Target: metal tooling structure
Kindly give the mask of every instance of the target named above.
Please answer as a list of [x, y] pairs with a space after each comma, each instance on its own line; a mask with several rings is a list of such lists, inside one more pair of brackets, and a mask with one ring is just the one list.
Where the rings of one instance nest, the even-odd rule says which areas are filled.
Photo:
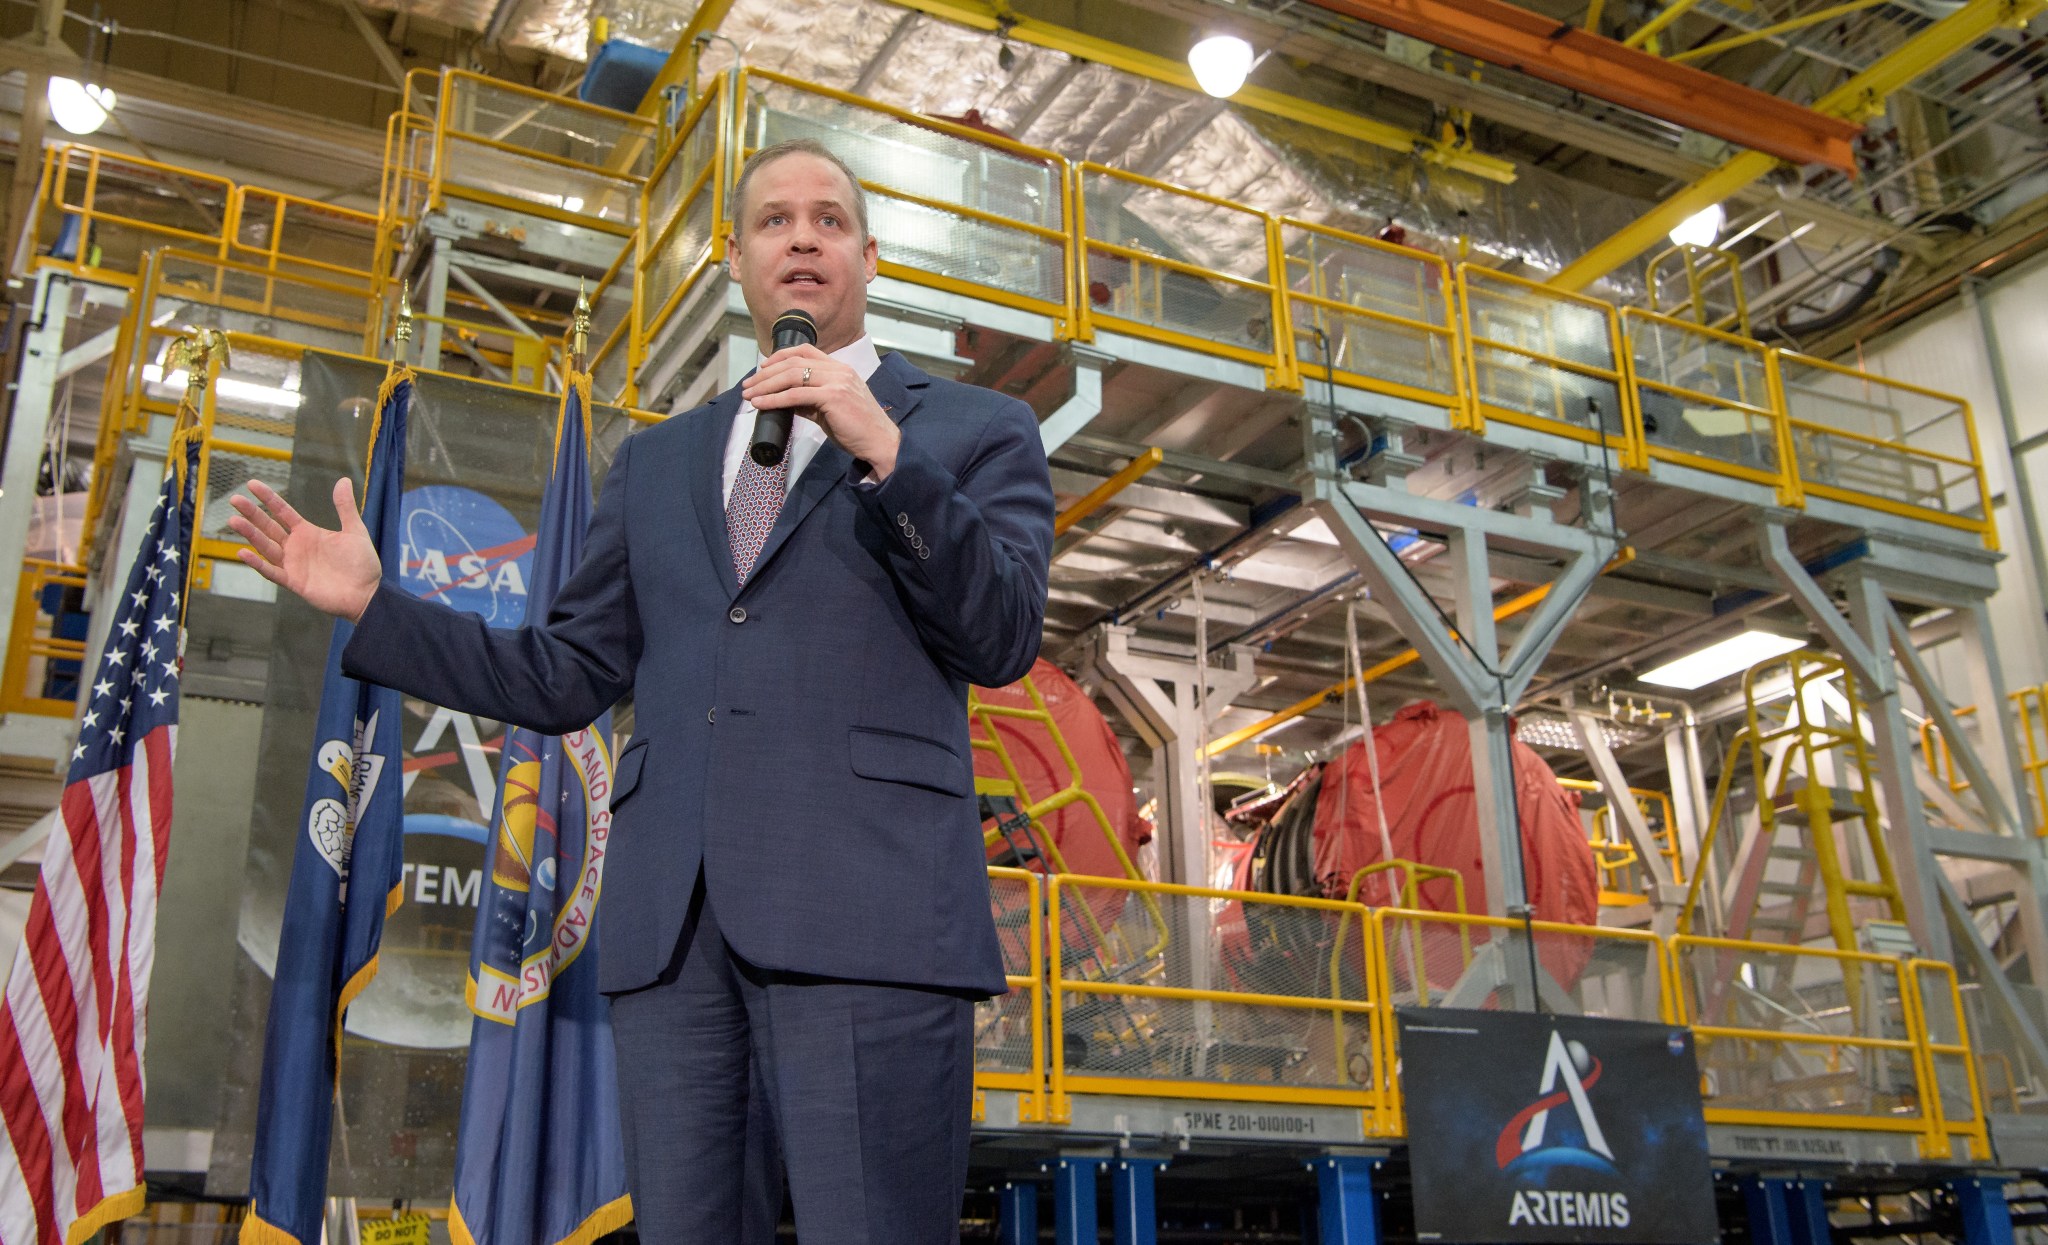
[[[2048, 1138], [2018, 1108], [2046, 1091], [2038, 749], [2007, 700], [1985, 609], [1999, 560], [1970, 412], [1957, 400], [1637, 307], [1624, 310], [1484, 268], [1232, 203], [742, 66], [672, 100], [663, 126], [625, 123], [454, 70], [410, 85], [373, 244], [347, 273], [235, 258], [232, 225], [119, 271], [63, 257], [65, 219], [108, 234], [152, 226], [92, 200], [43, 195], [29, 267], [39, 282], [98, 280], [126, 317], [107, 361], [94, 583], [114, 580], [136, 493], [117, 477], [146, 455], [172, 319], [214, 318], [236, 350], [206, 408], [214, 479], [290, 457], [290, 422], [248, 413], [251, 391], [286, 392], [298, 357], [351, 331], [374, 346], [404, 290], [419, 310], [421, 367], [548, 386], [552, 309], [578, 278], [595, 278], [598, 397], [660, 419], [736, 382], [757, 354], [750, 320], [723, 263], [724, 199], [746, 152], [799, 132], [838, 141], [862, 169], [884, 258], [868, 320], [878, 347], [1033, 403], [1062, 498], [1045, 648], [1115, 711], [1158, 804], [1157, 882], [990, 871], [1014, 989], [977, 1012], [977, 1165], [997, 1190], [1003, 1240], [1036, 1240], [1037, 1189], [1050, 1184], [1060, 1241], [1094, 1240], [1096, 1179], [1109, 1178], [1118, 1241], [1154, 1240], [1164, 1202], [1201, 1202], [1252, 1171], [1286, 1184], [1312, 1171], [1324, 1241], [1376, 1241], [1382, 1193], [1400, 1188], [1406, 1131], [1393, 1008], [1488, 1003], [1693, 1025], [1708, 1075], [1710, 1141], [1758, 1241], [1815, 1240], [1824, 1172], [1838, 1195], [1942, 1191], [1971, 1245], [2001, 1241], [2001, 1172], [2048, 1170]], [[1410, 913], [1329, 899], [1220, 890], [1207, 769], [1254, 739], [1290, 739], [1291, 754], [1352, 740], [1372, 696], [1436, 698], [1468, 720], [1487, 886], [1481, 913]], [[1627, 674], [1726, 634], [1747, 619], [1815, 635], [1854, 680], [1813, 686], [1813, 715], [1867, 741], [1869, 767], [1814, 763], [1799, 781], [1880, 801], [1905, 927], [1870, 920], [1868, 945], [1846, 946], [1803, 918], [1776, 939], [1733, 924], [1735, 879], [1757, 864], [1752, 895], [1783, 887], [1766, 783], [1748, 791], [1707, 765], [1732, 715], [1785, 693], [1765, 675], [1742, 697], [1653, 698]], [[1552, 927], [1527, 908], [1510, 744], [1520, 736], [1590, 774], [1642, 868], [1639, 901], [1592, 926]], [[25, 567], [0, 691], [12, 716], [54, 658], [41, 567]], [[50, 389], [49, 361], [105, 329], [60, 297], [22, 382]], [[214, 597], [265, 600], [211, 521], [197, 550]], [[1402, 954], [1441, 933], [1458, 971], [1438, 988], [1401, 976]], [[1573, 980], [1538, 967], [1534, 945], [1561, 936], [1597, 949]], [[1926, 652], [1938, 643], [1969, 687], [1941, 683]], [[1982, 1071], [2003, 1060], [2008, 1110], [1996, 1111]], [[1669, 794], [1656, 826], [1635, 799], [1644, 787]], [[1231, 952], [1230, 913], [1266, 941]], [[1854, 882], [1869, 863], [1861, 846], [1837, 861]], [[194, 636], [194, 675], [207, 678], [210, 644]]]

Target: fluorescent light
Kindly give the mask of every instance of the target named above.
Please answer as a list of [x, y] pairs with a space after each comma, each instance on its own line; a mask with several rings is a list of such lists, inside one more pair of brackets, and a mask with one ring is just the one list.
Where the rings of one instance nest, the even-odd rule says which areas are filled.
[[[275, 387], [223, 376], [216, 379], [216, 392], [219, 397], [246, 402], [254, 402], [296, 409], [303, 403], [303, 395], [294, 389], [287, 387]], [[164, 386], [180, 392], [187, 386], [187, 371], [181, 370], [165, 375], [159, 365], [147, 363], [143, 369], [143, 379], [150, 384]]]
[[1701, 247], [1712, 247], [1718, 239], [1726, 218], [1725, 210], [1721, 204], [1716, 203], [1687, 218], [1668, 233], [1673, 245]]
[[1234, 35], [1214, 35], [1201, 40], [1190, 49], [1187, 59], [1198, 84], [1204, 92], [1218, 98], [1227, 98], [1235, 94], [1243, 85], [1254, 63], [1254, 51], [1247, 41]]
[[47, 97], [53, 119], [65, 130], [75, 135], [88, 135], [99, 130], [116, 104], [116, 95], [111, 89], [95, 85], [89, 86], [69, 77], [51, 77], [48, 84]]
[[581, 197], [573, 196], [565, 196], [562, 201], [562, 206], [565, 211], [572, 213], [580, 212], [584, 205], [584, 201]]
[[1642, 682], [1684, 690], [1694, 690], [1750, 668], [1759, 663], [1803, 647], [1803, 640], [1756, 630], [1746, 630], [1719, 642], [1641, 674], [1638, 679]]

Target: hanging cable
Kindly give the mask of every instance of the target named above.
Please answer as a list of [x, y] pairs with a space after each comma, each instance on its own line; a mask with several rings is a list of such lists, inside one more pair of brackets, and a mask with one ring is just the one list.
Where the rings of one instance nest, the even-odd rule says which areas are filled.
[[[1363, 742], [1383, 853], [1382, 860], [1391, 863], [1396, 857], [1385, 809], [1373, 722], [1359, 645], [1357, 621], [1357, 601], [1355, 597], [1347, 604], [1346, 625], [1347, 678], [1355, 685], [1358, 698]], [[1391, 868], [1388, 872], [1388, 906], [1397, 906], [1393, 901], [1402, 892], [1394, 886], [1394, 874]], [[1403, 885], [1410, 879], [1405, 867], [1401, 871]]]
[[[1207, 845], [1214, 839], [1211, 818], [1214, 807], [1211, 764], [1208, 752], [1210, 718], [1208, 707], [1208, 650], [1205, 582], [1208, 570], [1201, 567], [1192, 577], [1192, 596], [1195, 613], [1196, 643], [1196, 740], [1198, 815], [1195, 831], [1203, 835], [1205, 861], [1209, 860]], [[1217, 881], [1212, 875], [1191, 882], [1196, 885], [1208, 886]], [[1213, 872], [1214, 862], [1208, 861]]]

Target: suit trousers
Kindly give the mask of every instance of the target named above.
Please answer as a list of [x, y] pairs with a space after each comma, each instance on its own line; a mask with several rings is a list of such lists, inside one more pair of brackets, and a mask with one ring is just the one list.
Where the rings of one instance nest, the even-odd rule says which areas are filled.
[[[741, 959], [724, 940], [700, 872], [673, 962], [654, 986], [610, 997], [629, 1181], [640, 1240], [661, 1245], [767, 1245], [781, 1204], [773, 1157], [779, 1139], [800, 1245], [950, 1245], [959, 1239], [959, 1214], [966, 1179], [972, 1095], [972, 1003], [965, 995], [923, 988], [842, 980], [764, 970]], [[764, 1116], [775, 1136], [763, 1137]]]

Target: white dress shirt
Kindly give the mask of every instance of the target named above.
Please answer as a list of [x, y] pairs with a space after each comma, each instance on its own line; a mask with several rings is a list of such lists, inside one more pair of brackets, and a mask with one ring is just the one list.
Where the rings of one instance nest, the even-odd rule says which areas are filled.
[[[818, 451], [829, 439], [822, 426], [814, 420], [795, 416], [792, 420], [786, 455], [788, 466], [785, 495], [792, 489]], [[742, 462], [754, 434], [757, 412], [753, 404], [743, 398], [734, 420], [725, 451], [722, 478], [722, 495], [727, 505]], [[880, 357], [869, 335], [864, 334], [854, 342], [830, 354], [832, 358], [853, 368], [863, 381], [869, 380], [880, 365]]]

